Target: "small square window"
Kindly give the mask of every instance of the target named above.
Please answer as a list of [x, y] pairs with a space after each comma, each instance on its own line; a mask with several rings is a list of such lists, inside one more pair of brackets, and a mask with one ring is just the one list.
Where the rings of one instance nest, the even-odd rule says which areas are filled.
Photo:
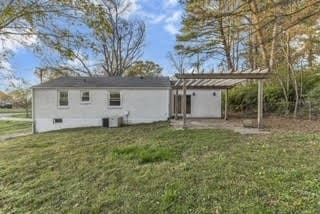
[[88, 91], [81, 91], [81, 102], [90, 102], [90, 92]]
[[59, 91], [58, 95], [59, 97], [59, 106], [68, 106], [68, 91]]
[[121, 97], [120, 92], [110, 92], [109, 101], [109, 106], [121, 106]]

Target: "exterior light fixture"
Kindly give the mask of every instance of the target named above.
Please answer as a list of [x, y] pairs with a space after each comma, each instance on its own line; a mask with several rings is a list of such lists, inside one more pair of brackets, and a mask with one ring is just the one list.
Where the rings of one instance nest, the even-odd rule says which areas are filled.
[[194, 91], [192, 94], [194, 97], [196, 95]]
[[213, 96], [216, 96], [216, 92], [213, 92]]

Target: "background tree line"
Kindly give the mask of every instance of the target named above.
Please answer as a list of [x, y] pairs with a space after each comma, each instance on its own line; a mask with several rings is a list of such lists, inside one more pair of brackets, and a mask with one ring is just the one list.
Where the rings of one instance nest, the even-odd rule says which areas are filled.
[[[218, 0], [182, 0], [181, 2], [185, 9], [181, 32], [177, 37], [177, 43], [176, 48], [177, 52], [202, 64], [207, 69], [194, 69], [197, 73], [204, 70], [230, 72], [249, 69], [266, 68], [275, 74], [274, 78], [268, 84], [265, 96], [268, 105], [273, 105], [268, 109], [271, 111], [280, 110], [288, 114], [292, 112], [295, 117], [299, 109], [304, 107], [308, 100], [318, 104], [320, 97], [319, 93], [320, 83], [319, 77], [320, 49], [320, 0], [267, 0], [263, 1], [251, 0], [232, 0], [228, 1]], [[236, 89], [238, 93], [231, 93], [231, 104], [236, 111], [240, 105], [244, 110], [256, 104], [256, 96], [250, 96], [256, 89], [256, 85], [252, 83]], [[218, 65], [214, 68], [209, 67], [210, 63]]]

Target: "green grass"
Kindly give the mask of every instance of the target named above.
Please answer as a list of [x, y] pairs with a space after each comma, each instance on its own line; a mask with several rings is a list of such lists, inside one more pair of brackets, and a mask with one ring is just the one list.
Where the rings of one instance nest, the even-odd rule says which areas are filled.
[[229, 131], [211, 130], [174, 130], [166, 124], [155, 124], [115, 129], [95, 128], [55, 132], [20, 138], [0, 143], [0, 212], [23, 213], [27, 212], [48, 213], [63, 212], [84, 213], [198, 213], [317, 213], [320, 209], [320, 135], [292, 135], [280, 134], [264, 136], [243, 136]]
[[12, 134], [21, 133], [31, 132], [32, 130], [32, 123], [30, 122], [11, 121], [0, 121], [0, 136], [8, 135]]

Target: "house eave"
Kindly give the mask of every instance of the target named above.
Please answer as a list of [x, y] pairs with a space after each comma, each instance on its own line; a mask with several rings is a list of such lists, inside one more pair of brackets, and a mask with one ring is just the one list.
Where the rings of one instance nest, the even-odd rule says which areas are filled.
[[158, 89], [169, 90], [172, 88], [170, 87], [72, 87], [68, 86], [70, 87], [31, 87], [31, 89], [149, 89], [147, 90], [154, 89]]

